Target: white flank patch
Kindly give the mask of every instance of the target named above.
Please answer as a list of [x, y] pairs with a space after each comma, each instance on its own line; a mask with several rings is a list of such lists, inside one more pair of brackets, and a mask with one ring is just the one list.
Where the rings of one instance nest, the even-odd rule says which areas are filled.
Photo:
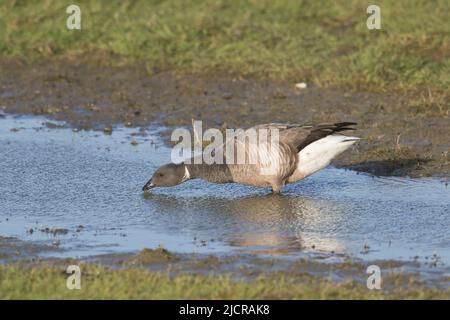
[[360, 138], [340, 135], [336, 134], [337, 135], [330, 135], [324, 138], [318, 140], [310, 144], [299, 152], [299, 160], [298, 169], [304, 177], [308, 176], [328, 166], [332, 160], [347, 149]]

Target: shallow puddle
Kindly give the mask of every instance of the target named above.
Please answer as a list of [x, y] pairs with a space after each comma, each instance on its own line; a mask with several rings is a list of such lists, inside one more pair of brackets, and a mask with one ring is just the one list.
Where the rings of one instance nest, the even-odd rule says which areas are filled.
[[172, 251], [223, 254], [242, 252], [290, 257], [312, 256], [330, 258], [343, 253], [366, 260], [383, 259], [400, 259], [449, 265], [450, 261], [450, 188], [440, 179], [377, 178], [347, 170], [328, 168], [298, 183], [287, 186], [281, 196], [269, 195], [270, 190], [240, 186], [235, 184], [216, 185], [201, 181], [190, 181], [175, 188], [155, 190], [146, 195], [140, 190], [157, 166], [170, 161], [170, 150], [161, 142], [159, 129], [149, 129], [146, 136], [136, 128], [115, 128], [111, 135], [90, 131], [74, 132], [44, 118], [20, 116], [0, 115], [0, 235], [39, 242], [51, 243], [64, 249], [58, 256], [81, 256], [137, 250], [147, 247], [152, 248], [161, 245]]

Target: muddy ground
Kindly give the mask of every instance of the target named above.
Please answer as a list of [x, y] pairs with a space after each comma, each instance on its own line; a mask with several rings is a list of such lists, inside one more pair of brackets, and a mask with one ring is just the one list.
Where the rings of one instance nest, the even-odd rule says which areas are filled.
[[12, 237], [0, 237], [0, 264], [19, 265], [27, 268], [49, 266], [60, 268], [62, 273], [70, 265], [81, 265], [86, 264], [103, 266], [114, 269], [144, 269], [154, 272], [163, 272], [173, 277], [179, 275], [228, 276], [237, 281], [253, 281], [262, 276], [273, 275], [284, 276], [292, 280], [301, 282], [327, 279], [335, 282], [352, 281], [365, 285], [367, 278], [367, 266], [375, 264], [383, 270], [383, 290], [389, 290], [401, 287], [414, 287], [433, 288], [446, 291], [449, 286], [449, 279], [446, 273], [435, 267], [440, 267], [439, 262], [431, 257], [425, 264], [414, 261], [378, 260], [365, 262], [338, 255], [336, 261], [332, 263], [302, 258], [292, 260], [287, 259], [260, 257], [250, 254], [231, 255], [223, 256], [199, 254], [181, 254], [173, 253], [161, 247], [157, 248], [146, 248], [138, 252], [130, 252], [96, 255], [80, 259], [76, 258], [53, 258], [51, 254], [57, 254], [61, 252], [59, 248], [16, 239]]
[[57, 247], [44, 244], [29, 242], [22, 241], [16, 238], [12, 237], [5, 237], [0, 235], [0, 263], [9, 263], [17, 261], [24, 261], [22, 260], [33, 261], [39, 259], [39, 255], [43, 253], [48, 252], [56, 253], [61, 251]]
[[336, 88], [325, 88], [310, 86], [305, 89], [297, 89], [294, 83], [258, 79], [227, 74], [180, 75], [154, 67], [149, 69], [144, 63], [131, 66], [116, 67], [104, 66], [101, 59], [80, 59], [76, 60], [42, 61], [29, 64], [16, 60], [0, 62], [0, 108], [9, 113], [31, 113], [67, 121], [70, 126], [76, 129], [95, 129], [109, 131], [118, 123], [136, 127], [157, 123], [169, 126], [190, 126], [191, 119], [204, 120], [204, 126], [237, 128], [267, 122], [279, 122], [311, 123], [335, 121], [354, 121], [359, 123], [357, 135], [366, 139], [338, 159], [334, 164], [378, 175], [440, 176], [448, 179], [450, 170], [450, 130], [449, 105], [437, 108], [431, 104], [417, 102], [417, 97], [392, 93], [381, 93], [358, 92]]

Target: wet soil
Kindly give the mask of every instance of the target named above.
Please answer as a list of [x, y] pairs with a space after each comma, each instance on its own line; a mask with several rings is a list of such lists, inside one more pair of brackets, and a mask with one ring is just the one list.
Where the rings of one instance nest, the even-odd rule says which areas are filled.
[[[332, 263], [327, 263], [302, 258], [294, 260], [287, 260], [275, 258], [268, 259], [248, 254], [225, 256], [198, 254], [183, 254], [171, 252], [161, 247], [153, 249], [146, 248], [138, 252], [129, 252], [97, 255], [81, 258], [53, 258], [51, 254], [55, 254], [59, 249], [26, 241], [22, 241], [12, 237], [0, 237], [0, 263], [15, 264], [28, 267], [50, 266], [65, 269], [70, 265], [96, 264], [115, 269], [122, 268], [128, 269], [137, 268], [146, 269], [153, 272], [163, 272], [172, 276], [187, 274], [215, 276], [226, 275], [240, 281], [252, 281], [261, 276], [274, 275], [285, 277], [294, 280], [312, 281], [325, 278], [336, 282], [351, 281], [364, 284], [368, 276], [366, 270], [369, 265], [378, 265], [383, 272], [383, 290], [395, 289], [401, 286], [406, 288], [419, 285], [424, 287], [448, 290], [450, 283], [448, 277], [442, 269], [435, 272], [432, 265], [424, 266], [417, 262], [410, 262], [391, 260], [362, 261], [346, 259]], [[43, 258], [42, 253], [51, 253], [49, 257]]]
[[67, 121], [75, 130], [86, 129], [97, 129], [109, 134], [117, 123], [132, 127], [146, 126], [153, 123], [169, 126], [190, 126], [191, 119], [204, 120], [204, 126], [225, 127], [242, 127], [272, 121], [307, 123], [338, 121], [355, 121], [359, 123], [357, 135], [367, 139], [338, 159], [334, 164], [377, 175], [414, 176], [412, 177], [435, 175], [449, 177], [450, 167], [450, 120], [448, 111], [450, 103], [440, 109], [417, 105], [416, 97], [390, 93], [381, 94], [310, 86], [305, 89], [299, 89], [292, 83], [225, 74], [180, 75], [156, 68], [147, 68], [144, 63], [119, 67], [104, 66], [101, 59], [79, 59], [42, 61], [27, 64], [18, 60], [0, 62], [0, 108], [9, 113], [30, 113]]
[[34, 261], [40, 259], [40, 255], [44, 253], [51, 253], [55, 254], [61, 251], [59, 248], [55, 246], [48, 245], [44, 243], [33, 242], [23, 241], [18, 239], [14, 237], [8, 237], [0, 236], [0, 263], [11, 263], [17, 261], [21, 261], [25, 260], [30, 261]]
[[[95, 263], [111, 267], [138, 267], [156, 271], [166, 271], [172, 275], [187, 274], [216, 275], [230, 275], [237, 280], [253, 280], [262, 275], [275, 274], [283, 275], [290, 279], [301, 277], [305, 279], [318, 278], [325, 278], [335, 281], [342, 281], [351, 280], [361, 283], [365, 283], [367, 278], [366, 270], [369, 265], [378, 265], [384, 274], [385, 289], [401, 285], [407, 286], [412, 284], [411, 280], [425, 285], [429, 287], [448, 288], [450, 284], [442, 270], [436, 272], [430, 265], [426, 267], [415, 261], [380, 260], [368, 261], [353, 260], [347, 257], [341, 257], [332, 263], [324, 263], [323, 261], [303, 258], [292, 260], [281, 259], [274, 257], [269, 259], [247, 254], [225, 256], [197, 254], [179, 254], [173, 253], [161, 248], [155, 249], [144, 249], [137, 253], [111, 254], [93, 256], [82, 261], [90, 263]], [[166, 251], [161, 256], [161, 250]]]

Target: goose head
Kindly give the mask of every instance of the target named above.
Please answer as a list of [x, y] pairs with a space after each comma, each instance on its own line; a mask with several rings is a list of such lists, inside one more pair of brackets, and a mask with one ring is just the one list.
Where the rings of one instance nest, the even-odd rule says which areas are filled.
[[186, 175], [187, 170], [184, 164], [175, 164], [171, 163], [162, 166], [157, 169], [153, 174], [151, 178], [145, 185], [142, 190], [145, 191], [157, 187], [170, 187], [175, 186], [187, 180], [187, 173]]

